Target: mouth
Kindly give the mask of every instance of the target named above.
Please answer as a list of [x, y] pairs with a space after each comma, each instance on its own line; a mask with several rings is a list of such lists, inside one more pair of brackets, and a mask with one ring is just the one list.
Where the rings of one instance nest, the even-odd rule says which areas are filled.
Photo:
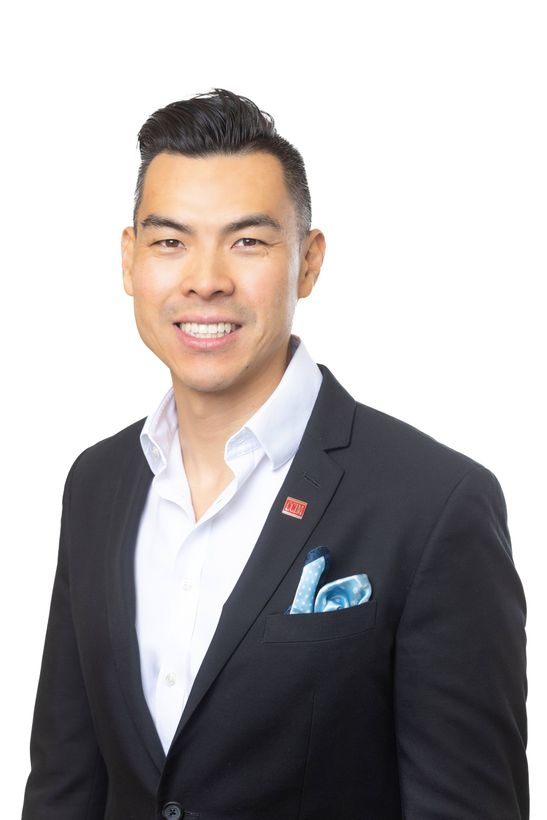
[[208, 339], [221, 338], [230, 334], [239, 329], [241, 325], [233, 323], [222, 322], [205, 324], [203, 323], [185, 322], [175, 323], [180, 330], [189, 335], [199, 339]]

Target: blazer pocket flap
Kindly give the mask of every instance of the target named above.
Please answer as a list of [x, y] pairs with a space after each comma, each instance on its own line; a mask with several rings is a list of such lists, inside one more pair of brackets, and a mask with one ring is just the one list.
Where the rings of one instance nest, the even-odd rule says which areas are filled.
[[348, 637], [365, 631], [375, 626], [376, 614], [376, 600], [370, 600], [365, 603], [343, 609], [326, 612], [299, 614], [271, 614], [266, 616], [265, 628], [262, 642], [290, 642], [317, 641]]

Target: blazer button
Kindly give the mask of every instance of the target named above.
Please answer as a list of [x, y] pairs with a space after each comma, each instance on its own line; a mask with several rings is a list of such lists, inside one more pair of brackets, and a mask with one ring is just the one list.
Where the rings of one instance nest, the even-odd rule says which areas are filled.
[[162, 813], [162, 817], [166, 820], [182, 820], [184, 813], [184, 809], [179, 803], [175, 802], [169, 802], [163, 806]]

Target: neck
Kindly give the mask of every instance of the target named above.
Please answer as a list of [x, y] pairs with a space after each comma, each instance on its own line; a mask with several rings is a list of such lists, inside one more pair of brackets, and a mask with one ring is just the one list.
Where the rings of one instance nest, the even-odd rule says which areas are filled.
[[190, 471], [196, 476], [222, 476], [228, 469], [224, 461], [224, 451], [226, 442], [264, 403], [273, 392], [283, 377], [290, 356], [288, 347], [286, 356], [282, 360], [236, 391], [225, 391], [208, 393], [191, 390], [179, 382], [174, 380], [173, 385], [177, 410], [180, 441], [185, 469]]

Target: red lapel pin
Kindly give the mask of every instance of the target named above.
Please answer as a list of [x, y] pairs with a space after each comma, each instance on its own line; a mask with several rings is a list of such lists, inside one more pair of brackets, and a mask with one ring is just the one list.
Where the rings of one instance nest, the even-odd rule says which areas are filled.
[[300, 500], [294, 498], [289, 496], [287, 497], [282, 510], [282, 513], [301, 520], [305, 512], [307, 506], [307, 502]]

